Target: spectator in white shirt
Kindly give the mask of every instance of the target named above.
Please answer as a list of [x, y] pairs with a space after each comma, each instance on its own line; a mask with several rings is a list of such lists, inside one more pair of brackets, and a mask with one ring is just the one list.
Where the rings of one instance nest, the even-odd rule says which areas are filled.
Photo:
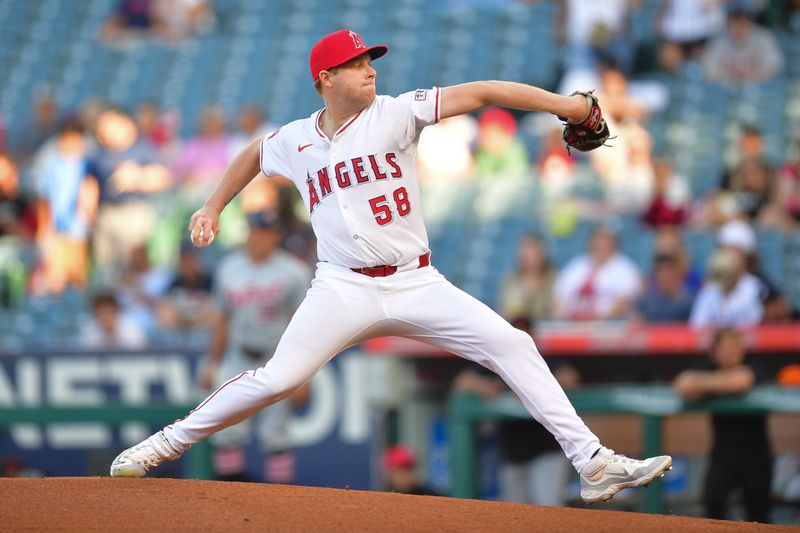
[[121, 314], [118, 300], [113, 292], [102, 291], [95, 294], [92, 299], [92, 305], [93, 319], [83, 327], [80, 338], [81, 347], [93, 349], [140, 349], [145, 347], [147, 343], [147, 336], [144, 330], [134, 321]]
[[694, 302], [690, 318], [690, 326], [698, 329], [710, 327], [743, 327], [754, 326], [760, 322], [763, 314], [763, 306], [760, 295], [762, 285], [758, 278], [747, 272], [745, 263], [741, 255], [731, 250], [723, 249], [714, 253], [709, 262], [709, 279], [703, 286]]
[[657, 20], [657, 29], [661, 42], [661, 47], [659, 55], [662, 68], [669, 71], [675, 71], [685, 59], [694, 59], [702, 50], [706, 42], [723, 28], [725, 23], [725, 0], [662, 0]]
[[743, 9], [737, 8], [730, 11], [727, 31], [710, 42], [704, 53], [702, 61], [707, 77], [714, 81], [736, 85], [740, 84], [764, 82], [772, 79], [783, 69], [783, 57], [775, 37], [770, 31], [753, 23], [748, 12]]
[[588, 252], [571, 260], [557, 276], [554, 291], [557, 317], [562, 319], [581, 320], [608, 320], [625, 318], [631, 310], [632, 304], [642, 291], [642, 278], [639, 270], [632, 260], [617, 251], [617, 244], [615, 236], [608, 228], [598, 227], [593, 233], [590, 239]]
[[421, 134], [417, 152], [418, 170], [421, 182], [426, 186], [436, 186], [470, 179], [473, 175], [475, 163], [473, 153], [478, 137], [479, 130], [478, 121], [472, 116], [467, 114], [447, 118], [434, 125], [425, 128]]
[[720, 248], [736, 253], [742, 258], [747, 272], [756, 278], [759, 283], [759, 298], [763, 306], [762, 322], [781, 322], [791, 320], [793, 312], [792, 305], [778, 285], [760, 270], [760, 263], [756, 246], [757, 236], [751, 225], [741, 220], [733, 220], [723, 225], [718, 232], [717, 241]]

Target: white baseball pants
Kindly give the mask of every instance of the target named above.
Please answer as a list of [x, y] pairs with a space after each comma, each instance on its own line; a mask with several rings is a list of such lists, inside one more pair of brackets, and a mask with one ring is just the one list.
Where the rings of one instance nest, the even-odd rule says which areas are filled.
[[[246, 445], [252, 435], [256, 435], [262, 450], [266, 452], [272, 452], [285, 451], [291, 448], [291, 442], [288, 430], [289, 421], [292, 410], [289, 400], [278, 402], [260, 411], [249, 418], [214, 434], [210, 439], [213, 445], [222, 448], [236, 448]], [[255, 364], [254, 359], [247, 357], [237, 349], [229, 349], [225, 353], [217, 373], [218, 378], [215, 384], [221, 387], [229, 378], [237, 376], [251, 368]]]
[[329, 263], [319, 263], [315, 278], [304, 300], [290, 322], [273, 356], [264, 367], [244, 372], [223, 384], [185, 418], [165, 427], [164, 431], [172, 446], [184, 450], [214, 433], [239, 422], [285, 397], [312, 378], [319, 369], [338, 353], [351, 346], [371, 338], [383, 336], [399, 336], [420, 340], [485, 366], [498, 374], [518, 396], [532, 416], [553, 434], [578, 473], [600, 446], [598, 438], [583, 423], [540, 355], [529, 335], [513, 327], [483, 303], [452, 285], [433, 267], [416, 268], [416, 264], [385, 277], [372, 278]]

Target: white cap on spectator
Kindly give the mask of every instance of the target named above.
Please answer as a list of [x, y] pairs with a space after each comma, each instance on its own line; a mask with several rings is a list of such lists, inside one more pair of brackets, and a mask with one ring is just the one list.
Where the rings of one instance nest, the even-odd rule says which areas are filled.
[[750, 225], [740, 220], [733, 220], [723, 225], [718, 232], [718, 243], [720, 246], [737, 248], [747, 253], [751, 253], [755, 250], [756, 240], [755, 233]]

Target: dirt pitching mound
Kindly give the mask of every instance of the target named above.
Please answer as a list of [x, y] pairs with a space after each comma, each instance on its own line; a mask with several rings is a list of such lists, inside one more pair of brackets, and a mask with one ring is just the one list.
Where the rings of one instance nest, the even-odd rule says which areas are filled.
[[378, 531], [382, 533], [427, 531], [440, 532], [512, 532], [665, 531], [698, 532], [790, 531], [787, 527], [609, 511], [555, 508], [448, 498], [413, 496], [387, 493], [274, 485], [166, 479], [58, 478], [25, 479], [0, 479], [0, 531], [56, 530], [91, 531], [160, 531], [189, 530], [238, 531], [357, 532]]

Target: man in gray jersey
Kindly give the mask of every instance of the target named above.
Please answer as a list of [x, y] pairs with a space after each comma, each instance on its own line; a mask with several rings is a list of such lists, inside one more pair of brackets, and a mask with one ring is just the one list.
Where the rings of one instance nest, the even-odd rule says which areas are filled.
[[[310, 275], [306, 266], [278, 247], [281, 236], [278, 210], [261, 210], [248, 216], [249, 234], [244, 248], [224, 258], [215, 273], [214, 295], [221, 312], [215, 320], [209, 357], [200, 375], [200, 385], [205, 389], [216, 388], [232, 377], [258, 366], [273, 355], [280, 337], [303, 298], [309, 285]], [[244, 447], [254, 430], [265, 453], [264, 479], [271, 482], [291, 483], [294, 477], [294, 460], [287, 428], [292, 404], [302, 400], [307, 392], [305, 387], [287, 399], [265, 409], [259, 415], [215, 434], [211, 441], [214, 446], [214, 470], [217, 478], [227, 480], [246, 480]]]

